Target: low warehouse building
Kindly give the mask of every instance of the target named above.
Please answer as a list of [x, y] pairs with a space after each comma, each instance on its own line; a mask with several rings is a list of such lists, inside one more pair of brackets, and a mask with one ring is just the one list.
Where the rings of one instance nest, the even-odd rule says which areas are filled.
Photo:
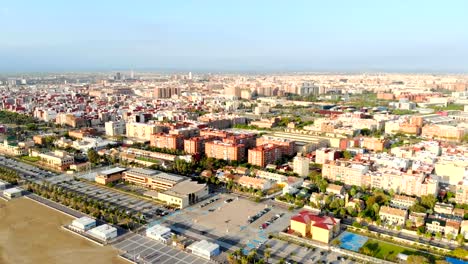
[[95, 181], [100, 184], [104, 184], [103, 185], [113, 182], [118, 181], [123, 178], [123, 172], [127, 171], [126, 170], [125, 168], [116, 167], [111, 169], [110, 169], [99, 172], [97, 176], [95, 177]]
[[3, 190], [7, 189], [10, 185], [10, 184], [6, 182], [0, 181], [0, 190]]
[[7, 198], [10, 199], [14, 198], [21, 197], [23, 193], [22, 194], [23, 190], [22, 189], [15, 187], [13, 188], [7, 189], [3, 191], [3, 195]]
[[200, 184], [194, 181], [187, 180], [177, 184], [173, 187], [165, 192], [158, 193], [157, 198], [167, 203], [167, 204], [176, 205], [181, 209], [198, 202], [207, 197], [209, 193], [208, 186], [205, 184]]
[[89, 230], [88, 233], [90, 235], [98, 239], [103, 241], [107, 241], [116, 237], [117, 237], [117, 230], [116, 228], [106, 224], [102, 224], [104, 225], [101, 225]]
[[188, 248], [192, 253], [193, 254], [206, 259], [210, 260], [212, 256], [216, 256], [220, 254], [220, 248], [217, 244], [209, 242], [205, 240], [201, 240], [190, 245]]
[[146, 230], [146, 236], [152, 239], [166, 243], [170, 239], [171, 235], [171, 229], [167, 227], [159, 225], [154, 225]]
[[71, 226], [69, 226], [73, 229], [84, 232], [96, 227], [96, 220], [93, 219], [85, 216], [86, 217], [83, 217], [73, 220]]

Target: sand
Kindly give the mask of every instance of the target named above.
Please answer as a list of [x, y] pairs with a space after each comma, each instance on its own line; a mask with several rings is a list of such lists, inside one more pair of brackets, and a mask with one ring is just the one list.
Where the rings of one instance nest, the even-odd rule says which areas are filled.
[[0, 263], [5, 264], [14, 264], [18, 263], [25, 264], [33, 263], [38, 264], [47, 263], [53, 264], [84, 263], [88, 264], [97, 263], [104, 263], [121, 264], [128, 263], [118, 258], [118, 251], [109, 246], [102, 247], [65, 230], [61, 229], [62, 225], [71, 223], [73, 218], [56, 211], [25, 198], [21, 198], [6, 202], [0, 199]]

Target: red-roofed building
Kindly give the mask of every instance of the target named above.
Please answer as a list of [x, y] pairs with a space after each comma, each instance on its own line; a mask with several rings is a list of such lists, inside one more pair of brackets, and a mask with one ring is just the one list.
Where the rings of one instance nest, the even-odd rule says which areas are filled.
[[295, 232], [300, 234], [303, 237], [308, 237], [314, 240], [325, 243], [329, 243], [334, 236], [337, 235], [340, 229], [340, 220], [333, 217], [327, 216], [319, 216], [309, 211], [304, 210], [297, 215], [293, 216], [290, 221], [290, 229]]

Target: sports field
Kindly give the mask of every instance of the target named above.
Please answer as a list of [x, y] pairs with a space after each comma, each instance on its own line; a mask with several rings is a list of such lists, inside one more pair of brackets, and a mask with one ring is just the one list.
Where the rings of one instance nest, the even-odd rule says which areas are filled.
[[25, 198], [20, 198], [7, 202], [0, 200], [0, 263], [5, 264], [9, 264], [20, 263], [24, 264], [35, 263], [55, 263], [59, 264], [86, 263], [109, 263], [122, 264], [127, 263], [117, 257], [118, 252], [110, 246], [101, 247], [78, 236], [61, 229], [61, 226], [70, 222], [74, 219], [30, 200]]

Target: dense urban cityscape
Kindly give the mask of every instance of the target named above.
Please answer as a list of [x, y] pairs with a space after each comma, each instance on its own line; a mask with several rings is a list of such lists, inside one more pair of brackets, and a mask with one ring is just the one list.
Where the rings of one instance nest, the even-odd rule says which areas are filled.
[[14, 0], [0, 3], [0, 240], [0, 264], [411, 264], [468, 264], [468, 21], [466, 0], [434, 1], [255, 0], [91, 1]]
[[30, 199], [76, 218], [61, 228], [98, 244], [115, 248], [122, 259], [135, 263], [460, 263], [468, 256], [465, 243], [468, 237], [468, 77], [463, 75], [407, 74], [216, 74], [192, 73], [162, 74], [129, 70], [102, 74], [52, 74], [7, 76], [0, 79], [1, 103], [0, 119], [3, 142], [0, 146], [0, 185], [5, 200]]

